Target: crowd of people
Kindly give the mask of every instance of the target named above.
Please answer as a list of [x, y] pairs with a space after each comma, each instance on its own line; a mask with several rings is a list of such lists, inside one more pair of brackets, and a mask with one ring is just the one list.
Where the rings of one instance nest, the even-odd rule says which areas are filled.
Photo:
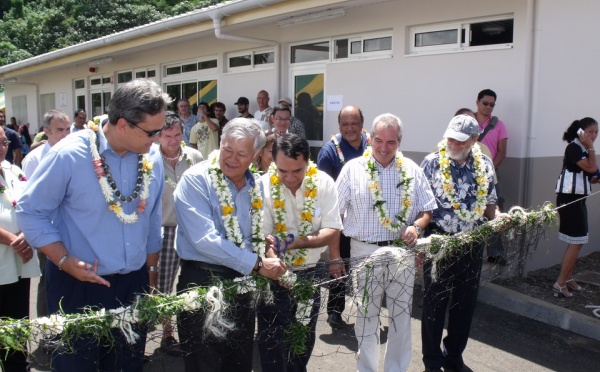
[[[496, 171], [506, 156], [506, 126], [492, 114], [497, 95], [487, 88], [476, 97], [477, 110], [461, 109], [450, 121], [436, 149], [419, 165], [400, 152], [404, 125], [398, 116], [388, 113], [377, 116], [369, 129], [359, 106], [344, 106], [338, 114], [339, 132], [324, 144], [313, 164], [306, 135], [312, 130], [292, 114], [293, 100], [283, 97], [271, 108], [266, 90], [257, 93], [258, 112], [251, 116], [247, 97], [236, 100], [239, 116], [228, 121], [224, 104], [199, 102], [195, 115], [187, 99], [176, 101], [177, 112], [167, 111], [171, 100], [153, 81], [141, 79], [119, 86], [109, 104], [108, 116], [99, 123], [87, 125], [85, 110], [76, 110], [73, 124], [66, 113], [53, 109], [44, 115], [40, 140], [34, 141], [20, 129], [12, 136], [0, 111], [0, 193], [0, 243], [3, 247], [0, 292], [0, 317], [28, 318], [30, 278], [42, 275], [38, 292], [38, 316], [59, 312], [78, 313], [89, 307], [113, 309], [132, 303], [140, 292], [169, 294], [196, 286], [211, 286], [216, 279], [234, 279], [253, 274], [269, 281], [270, 301], [256, 302], [251, 293], [238, 293], [229, 304], [227, 318], [235, 325], [225, 338], [215, 337], [203, 325], [210, 313], [185, 311], [175, 320], [163, 317], [161, 347], [167, 353], [183, 357], [186, 371], [252, 371], [253, 344], [256, 336], [262, 371], [305, 371], [314, 346], [321, 299], [318, 289], [312, 296], [301, 353], [292, 353], [293, 344], [286, 332], [295, 319], [299, 303], [282, 277], [292, 273], [297, 279], [328, 282], [327, 323], [334, 329], [347, 327], [344, 317], [349, 273], [356, 273], [354, 293], [368, 293], [368, 302], [358, 305], [354, 330], [358, 344], [357, 371], [379, 371], [379, 325], [381, 307], [387, 306], [390, 324], [383, 368], [386, 372], [408, 370], [412, 347], [410, 327], [415, 270], [423, 269], [422, 360], [426, 371], [471, 371], [463, 359], [475, 307], [485, 246], [479, 245], [455, 251], [441, 263], [433, 263], [411, 249], [421, 237], [433, 234], [449, 236], [469, 231], [494, 218], [507, 218], [498, 205]], [[587, 215], [583, 198], [599, 178], [593, 145], [599, 126], [593, 118], [574, 121], [562, 137], [568, 142], [562, 171], [556, 187], [558, 205], [570, 205], [561, 210], [560, 239], [568, 243], [560, 275], [552, 290], [558, 295], [572, 297], [571, 291], [585, 291], [572, 277], [576, 257], [587, 240]], [[112, 330], [113, 344], [98, 343], [95, 334], [73, 338], [68, 345], [49, 339], [53, 371], [141, 370], [148, 327], [136, 323], [137, 341], [129, 343], [118, 329]], [[8, 350], [3, 365], [6, 371], [26, 371], [26, 353]], [[488, 261], [505, 266], [502, 247], [488, 247]], [[380, 256], [394, 257], [384, 265], [371, 265]], [[19, 134], [28, 147], [10, 147]], [[405, 248], [393, 247], [395, 240], [404, 241]], [[316, 114], [305, 108], [298, 117]], [[447, 313], [447, 335], [442, 337]]]

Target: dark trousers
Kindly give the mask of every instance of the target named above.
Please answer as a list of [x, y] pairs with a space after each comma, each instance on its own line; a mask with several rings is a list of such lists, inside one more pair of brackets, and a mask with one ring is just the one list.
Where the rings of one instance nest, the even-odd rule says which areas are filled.
[[46, 263], [47, 259], [46, 255], [38, 251], [37, 253], [41, 274], [40, 279], [38, 284], [37, 305], [37, 317], [49, 316], [47, 305], [46, 282]]
[[[30, 278], [20, 278], [17, 282], [8, 284], [0, 285], [0, 317], [9, 317], [15, 319], [21, 319], [29, 317]], [[26, 353], [10, 349], [2, 349], [0, 352], [0, 364], [5, 372], [22, 372], [27, 371]]]
[[[327, 305], [327, 314], [330, 315], [334, 313], [342, 314], [345, 309], [345, 304], [346, 278], [339, 281], [334, 281], [329, 284], [329, 295]], [[350, 250], [350, 242], [351, 238], [346, 236], [342, 233], [340, 236], [340, 253], [341, 257], [344, 261], [346, 272], [349, 273], [350, 265], [349, 266]], [[334, 279], [332, 276], [330, 279]]]
[[[143, 293], [147, 291], [149, 280], [148, 272], [145, 264], [141, 269], [122, 275], [117, 274], [101, 276], [110, 283], [110, 287], [92, 283], [82, 282], [62, 271], [48, 259], [46, 264], [48, 307], [49, 313], [56, 313], [61, 308], [66, 313], [81, 313], [83, 308], [87, 306], [109, 309], [113, 309], [131, 304], [138, 293]], [[52, 371], [68, 372], [117, 371], [143, 371], [143, 359], [146, 340], [146, 328], [137, 326], [133, 330], [140, 336], [134, 344], [129, 344], [120, 331], [115, 329], [111, 331], [114, 337], [114, 343], [103, 340], [99, 341], [95, 335], [86, 335], [70, 340], [72, 347], [64, 343], [52, 353]]]
[[[235, 329], [228, 332], [224, 338], [219, 338], [206, 332], [204, 328], [204, 322], [207, 315], [201, 311], [181, 313], [178, 318], [178, 330], [181, 346], [188, 354], [184, 358], [185, 372], [250, 372], [252, 368], [252, 362], [253, 342], [255, 326], [255, 313], [250, 294], [244, 294], [229, 303], [230, 307], [227, 310], [227, 319], [235, 324]], [[242, 275], [236, 271], [222, 266], [218, 267], [219, 271], [203, 269], [195, 266], [196, 261], [181, 261], [181, 270], [177, 286], [177, 291], [182, 291], [190, 287], [199, 286], [213, 286], [213, 277], [224, 279], [233, 279]]]
[[[290, 335], [286, 332], [294, 322], [298, 304], [290, 295], [290, 291], [273, 281], [271, 287], [274, 296], [273, 303], [260, 305], [258, 313], [258, 338], [262, 372], [304, 372], [308, 363], [314, 347], [316, 336], [316, 324], [320, 307], [320, 288], [316, 289], [308, 323], [309, 330], [305, 344], [306, 352], [300, 355], [291, 355], [290, 351], [291, 343]], [[324, 262], [320, 262], [317, 267], [295, 272], [298, 276], [314, 282], [324, 276], [325, 268]]]
[[[482, 245], [476, 245], [470, 253], [450, 257], [439, 262], [436, 275], [436, 280], [432, 281], [431, 271], [433, 263], [427, 262], [424, 266], [424, 295], [422, 317], [422, 343], [423, 361], [426, 368], [441, 368], [445, 365], [455, 365], [463, 363], [462, 354], [466, 347], [469, 336], [472, 319], [476, 303], [482, 262]], [[449, 312], [447, 334], [443, 341], [444, 351], [440, 348], [444, 327], [446, 308]]]

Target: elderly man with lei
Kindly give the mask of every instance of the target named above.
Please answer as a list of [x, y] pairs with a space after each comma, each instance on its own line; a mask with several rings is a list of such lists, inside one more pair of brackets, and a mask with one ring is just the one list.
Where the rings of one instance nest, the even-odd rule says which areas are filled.
[[[67, 137], [55, 145], [44, 157], [30, 180], [17, 206], [17, 222], [31, 244], [47, 256], [46, 273], [48, 312], [79, 313], [90, 307], [114, 309], [131, 304], [137, 295], [156, 285], [159, 252], [161, 245], [161, 198], [164, 182], [164, 175], [159, 152], [153, 145], [165, 122], [165, 111], [170, 99], [152, 80], [139, 79], [125, 84], [117, 89], [109, 105], [108, 123], [96, 132], [90, 129], [82, 130]], [[115, 370], [142, 371], [145, 342], [145, 330], [134, 325], [129, 335], [137, 341], [129, 343], [119, 329], [113, 330], [114, 343], [99, 342], [96, 335], [85, 335], [70, 340], [69, 344], [61, 346], [52, 354], [52, 369], [60, 371], [78, 371]]]
[[[276, 139], [272, 150], [274, 162], [268, 173], [261, 178], [265, 194], [265, 232], [271, 235], [267, 238], [271, 244], [267, 254], [279, 254], [291, 268], [298, 280], [314, 281], [323, 278], [325, 274], [325, 264], [320, 259], [329, 244], [337, 244], [342, 226], [337, 203], [337, 195], [334, 182], [330, 176], [318, 170], [314, 163], [309, 161], [309, 146], [308, 141], [295, 134], [286, 134]], [[320, 304], [320, 289], [316, 290], [311, 301], [299, 303], [292, 297], [288, 288], [290, 283], [272, 282], [273, 302], [262, 305], [258, 310], [259, 348], [263, 372], [305, 371], [315, 343], [315, 330]], [[301, 351], [292, 348], [292, 340], [287, 332], [299, 322], [306, 325], [309, 332]]]
[[[497, 199], [494, 187], [494, 169], [492, 161], [480, 151], [477, 141], [479, 134], [479, 125], [473, 117], [466, 115], [458, 115], [451, 120], [442, 140], [438, 146], [438, 151], [427, 156], [421, 165], [434, 193], [438, 207], [433, 213], [430, 227], [433, 234], [452, 235], [463, 232], [469, 232], [486, 221], [505, 214], [500, 214], [496, 206]], [[423, 361], [427, 371], [452, 371], [467, 372], [472, 370], [464, 364], [462, 356], [468, 340], [472, 318], [476, 302], [482, 263], [483, 246], [479, 243], [446, 254], [442, 260], [436, 263], [435, 278], [432, 277], [432, 262], [426, 262], [424, 266], [424, 298], [422, 318], [422, 343]], [[441, 347], [446, 311], [449, 307], [447, 334], [443, 341], [443, 352]]]
[[[389, 113], [380, 115], [374, 119], [371, 132], [372, 148], [366, 150], [363, 155], [350, 161], [345, 165], [336, 181], [339, 197], [340, 212], [344, 218], [344, 233], [351, 238], [351, 251], [358, 311], [354, 328], [359, 347], [357, 363], [357, 371], [378, 371], [379, 353], [379, 320], [382, 298], [385, 293], [389, 318], [389, 326], [387, 346], [384, 361], [384, 371], [407, 371], [411, 356], [411, 338], [410, 325], [416, 257], [410, 249], [390, 247], [395, 240], [401, 240], [410, 247], [415, 245], [422, 229], [429, 223], [431, 212], [435, 207], [435, 201], [427, 180], [418, 165], [398, 151], [402, 138], [402, 123], [398, 117]], [[335, 261], [340, 253], [332, 250], [331, 259]], [[334, 277], [342, 274], [334, 271]]]
[[[193, 286], [212, 286], [215, 279], [234, 279], [254, 273], [273, 279], [285, 274], [286, 266], [279, 258], [262, 258], [266, 244], [263, 229], [263, 200], [260, 185], [249, 170], [250, 164], [256, 159], [265, 142], [265, 135], [258, 124], [247, 118], [234, 118], [224, 127], [219, 151], [206, 161], [192, 167], [183, 174], [174, 193], [175, 210], [178, 223], [176, 249], [180, 259], [181, 270], [177, 286], [178, 292]], [[201, 371], [251, 371], [253, 343], [255, 324], [255, 314], [251, 293], [238, 293], [228, 309], [228, 318], [236, 326], [223, 337], [217, 337], [204, 329], [205, 319], [211, 315], [201, 311], [181, 313], [178, 320], [180, 345], [187, 354], [184, 359], [186, 372]]]

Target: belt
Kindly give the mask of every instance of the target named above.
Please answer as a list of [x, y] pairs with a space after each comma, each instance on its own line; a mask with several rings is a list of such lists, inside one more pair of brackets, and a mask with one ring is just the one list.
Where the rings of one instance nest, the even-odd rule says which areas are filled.
[[186, 267], [194, 269], [206, 270], [215, 272], [228, 273], [235, 270], [225, 266], [212, 264], [204, 262], [198, 261], [187, 260], [181, 259], [180, 263], [182, 267]]
[[380, 247], [391, 246], [392, 246], [394, 241], [392, 240], [388, 240], [386, 241], [370, 242], [362, 241], [362, 242], [367, 244], [376, 245]]

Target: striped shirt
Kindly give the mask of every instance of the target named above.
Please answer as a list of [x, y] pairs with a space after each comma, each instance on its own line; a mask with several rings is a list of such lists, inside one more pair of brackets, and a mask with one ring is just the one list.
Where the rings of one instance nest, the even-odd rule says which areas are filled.
[[[393, 232], [382, 226], [377, 213], [373, 205], [373, 201], [369, 187], [369, 179], [366, 169], [366, 159], [363, 155], [347, 162], [336, 181], [339, 199], [339, 206], [340, 212], [344, 218], [343, 222], [345, 235], [361, 241], [374, 242], [399, 239], [401, 231]], [[425, 211], [431, 211], [436, 208], [436, 203], [428, 182], [419, 166], [408, 158], [404, 158], [404, 167], [408, 177], [413, 177], [412, 205], [407, 225], [412, 225], [418, 214]], [[379, 173], [381, 187], [389, 217], [393, 219], [395, 215], [401, 212], [401, 195], [402, 189], [397, 187], [399, 180], [395, 159], [385, 168], [375, 160], [375, 165]]]

